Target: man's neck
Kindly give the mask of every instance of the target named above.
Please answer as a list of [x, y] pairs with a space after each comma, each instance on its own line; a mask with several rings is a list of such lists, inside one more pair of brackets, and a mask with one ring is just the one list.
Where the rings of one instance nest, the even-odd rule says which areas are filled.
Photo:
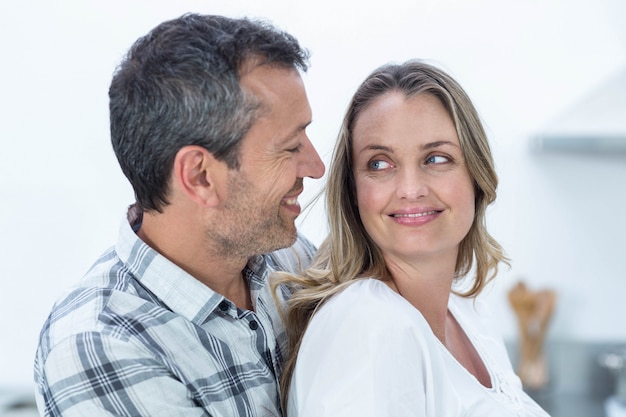
[[[143, 220], [140, 228], [137, 232], [138, 237], [148, 245], [170, 261], [213, 290], [227, 298], [240, 308], [249, 309], [251, 305], [249, 287], [243, 276], [243, 271], [249, 259], [224, 257], [223, 254], [219, 254], [208, 245], [202, 231], [196, 225], [189, 222], [175, 222], [164, 213], [144, 213]], [[175, 219], [182, 218], [178, 215]]]

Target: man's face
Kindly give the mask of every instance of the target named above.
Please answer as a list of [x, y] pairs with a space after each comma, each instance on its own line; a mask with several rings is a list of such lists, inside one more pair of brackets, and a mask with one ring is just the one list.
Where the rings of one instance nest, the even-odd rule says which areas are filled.
[[231, 256], [238, 255], [244, 257], [264, 253], [293, 244], [296, 237], [295, 219], [299, 214], [301, 209], [297, 199], [303, 189], [303, 177], [320, 178], [324, 172], [324, 165], [306, 134], [306, 128], [311, 121], [311, 111], [302, 80], [297, 70], [265, 65], [261, 65], [244, 74], [241, 79], [241, 84], [246, 93], [254, 95], [261, 103], [260, 116], [243, 139], [240, 150], [240, 169], [229, 171], [224, 209], [219, 224], [214, 224], [208, 232], [213, 239], [217, 238], [223, 250]]

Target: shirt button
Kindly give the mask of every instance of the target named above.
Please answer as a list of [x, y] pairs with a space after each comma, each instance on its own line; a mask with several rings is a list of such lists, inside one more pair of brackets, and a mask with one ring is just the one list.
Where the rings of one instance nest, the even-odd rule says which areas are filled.
[[257, 330], [259, 326], [257, 321], [253, 320], [249, 322], [249, 328], [252, 330]]
[[229, 306], [227, 302], [226, 301], [222, 301], [219, 305], [220, 310], [225, 311], [227, 311], [229, 308]]

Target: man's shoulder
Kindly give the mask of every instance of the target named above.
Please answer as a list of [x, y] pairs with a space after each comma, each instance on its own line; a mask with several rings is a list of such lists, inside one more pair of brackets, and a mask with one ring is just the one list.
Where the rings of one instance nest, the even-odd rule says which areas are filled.
[[114, 250], [108, 250], [94, 263], [86, 274], [75, 284], [69, 288], [58, 298], [45, 322], [40, 335], [40, 344], [48, 345], [50, 348], [60, 341], [80, 333], [99, 332], [103, 330], [103, 315], [113, 300], [117, 306], [126, 304], [129, 312], [147, 301], [141, 295], [131, 279], [131, 275], [121, 261], [116, 256]]

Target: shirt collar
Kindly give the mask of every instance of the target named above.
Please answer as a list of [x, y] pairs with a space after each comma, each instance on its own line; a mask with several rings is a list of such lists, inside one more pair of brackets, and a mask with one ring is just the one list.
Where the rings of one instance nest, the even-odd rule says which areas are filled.
[[[140, 227], [142, 218], [134, 206], [130, 206], [127, 218], [122, 220], [116, 250], [118, 255], [137, 281], [152, 293], [171, 310], [198, 324], [203, 324], [218, 307], [225, 297], [211, 289], [167, 259], [149, 246], [138, 237], [135, 232]], [[244, 275], [249, 283], [252, 298], [254, 305], [267, 281], [270, 271], [266, 255], [258, 255], [250, 258], [244, 271]]]
[[[169, 309], [195, 323], [202, 324], [215, 309], [224, 298], [183, 270], [143, 242], [136, 234], [133, 229], [138, 229], [138, 225], [129, 223], [130, 218], [121, 221], [119, 237], [116, 247], [117, 254], [136, 280], [164, 303]], [[141, 222], [140, 216], [136, 221]]]

